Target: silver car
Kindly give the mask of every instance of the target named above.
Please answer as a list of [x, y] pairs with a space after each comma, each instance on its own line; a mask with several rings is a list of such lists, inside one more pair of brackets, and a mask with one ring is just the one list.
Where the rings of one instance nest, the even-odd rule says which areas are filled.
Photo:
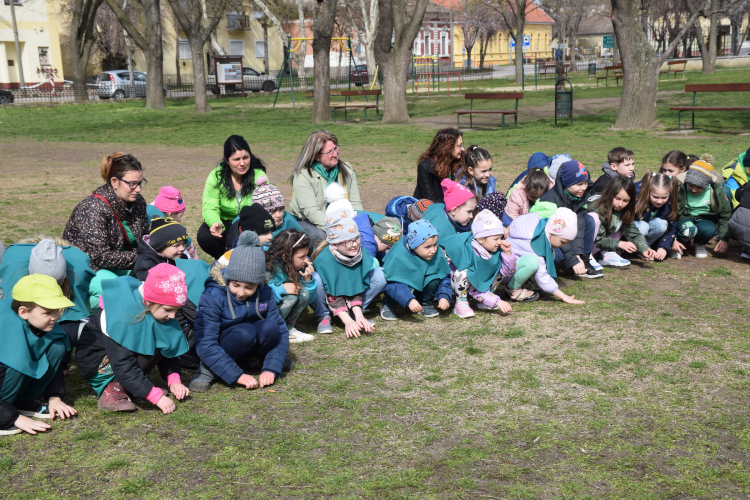
[[[246, 91], [256, 92], [261, 91], [270, 92], [276, 89], [277, 83], [276, 77], [260, 73], [252, 68], [243, 66], [243, 78]], [[241, 92], [241, 84], [220, 84], [219, 86], [223, 93], [232, 93]], [[215, 93], [215, 69], [212, 68], [207, 78], [207, 90], [212, 93]]]
[[[130, 78], [128, 70], [118, 70], [106, 71], [99, 74], [99, 81], [97, 89], [97, 94], [100, 99], [108, 99], [113, 98], [117, 100], [121, 100], [125, 98], [131, 97]], [[147, 78], [145, 73], [137, 71], [133, 71], [133, 88], [135, 97], [146, 97]], [[164, 85], [164, 95], [167, 96], [167, 89]]]

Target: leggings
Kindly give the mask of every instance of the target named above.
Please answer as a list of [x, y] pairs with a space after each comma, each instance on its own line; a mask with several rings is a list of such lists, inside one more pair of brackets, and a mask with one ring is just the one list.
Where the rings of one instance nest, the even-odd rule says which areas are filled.
[[198, 229], [197, 238], [198, 244], [202, 250], [216, 260], [220, 258], [226, 251], [226, 241], [228, 231], [232, 224], [232, 220], [221, 220], [224, 227], [221, 238], [217, 238], [212, 235], [209, 227], [204, 221]]
[[285, 319], [288, 325], [294, 325], [299, 316], [306, 307], [312, 302], [309, 291], [302, 285], [298, 295], [286, 295], [278, 305], [280, 316]]

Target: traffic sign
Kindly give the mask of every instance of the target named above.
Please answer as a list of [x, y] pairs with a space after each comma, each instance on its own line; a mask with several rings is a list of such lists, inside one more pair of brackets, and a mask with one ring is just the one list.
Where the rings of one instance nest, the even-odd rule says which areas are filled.
[[612, 35], [605, 35], [607, 36], [603, 36], [603, 48], [613, 48], [614, 46], [614, 36]]

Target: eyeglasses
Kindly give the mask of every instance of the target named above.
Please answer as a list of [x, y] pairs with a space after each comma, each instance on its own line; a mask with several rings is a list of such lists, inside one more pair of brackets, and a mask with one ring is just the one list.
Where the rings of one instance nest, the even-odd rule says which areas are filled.
[[321, 152], [321, 154], [326, 156], [331, 157], [338, 153], [339, 151], [339, 146], [334, 147], [334, 148], [327, 152]]
[[340, 245], [342, 245], [347, 248], [355, 248], [360, 245], [361, 240], [359, 236], [357, 238], [350, 240], [345, 241], [340, 243]]
[[144, 178], [140, 181], [125, 181], [121, 179], [119, 179], [121, 183], [122, 182], [128, 185], [130, 190], [132, 191], [132, 190], [136, 189], [136, 187], [144, 188], [148, 181]]

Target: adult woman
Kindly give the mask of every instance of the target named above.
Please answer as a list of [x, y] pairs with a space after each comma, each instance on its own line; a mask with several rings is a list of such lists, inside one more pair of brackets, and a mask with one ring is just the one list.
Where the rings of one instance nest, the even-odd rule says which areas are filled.
[[241, 136], [233, 135], [224, 142], [224, 153], [222, 161], [208, 176], [205, 186], [202, 201], [202, 215], [205, 222], [198, 228], [197, 241], [202, 250], [217, 260], [226, 250], [227, 232], [242, 207], [252, 204], [252, 193], [256, 186], [257, 179], [266, 176], [266, 169], [261, 159], [253, 155], [247, 142]]
[[464, 150], [462, 134], [456, 128], [446, 128], [438, 131], [428, 149], [418, 158], [417, 184], [413, 196], [418, 199], [428, 199], [435, 203], [445, 203], [441, 185], [441, 181], [446, 178], [452, 179], [462, 164]]
[[335, 135], [325, 130], [320, 130], [312, 133], [308, 138], [290, 176], [293, 184], [294, 192], [288, 208], [289, 213], [296, 218], [300, 225], [313, 241], [313, 247], [317, 241], [325, 239], [325, 219], [326, 203], [324, 189], [333, 182], [337, 182], [346, 188], [347, 198], [355, 210], [363, 210], [356, 177], [351, 165], [340, 160], [338, 141]]

